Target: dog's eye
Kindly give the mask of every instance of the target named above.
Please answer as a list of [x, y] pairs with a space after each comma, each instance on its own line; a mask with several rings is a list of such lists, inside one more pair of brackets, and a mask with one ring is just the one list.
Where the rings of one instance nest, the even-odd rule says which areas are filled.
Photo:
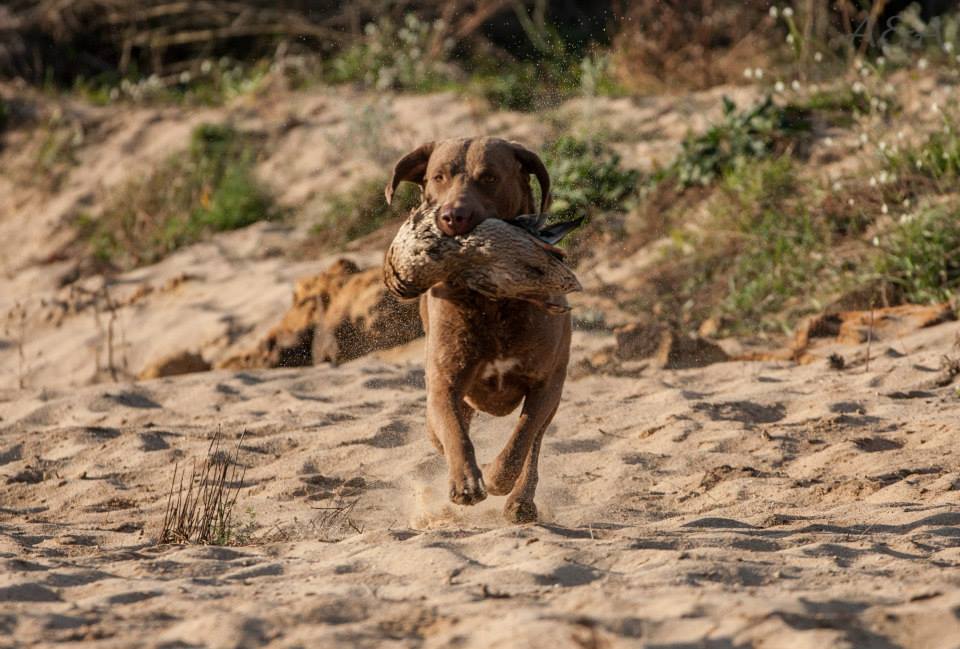
[[438, 173], [433, 176], [433, 180], [436, 182], [441, 182], [445, 179], [442, 173]]
[[480, 177], [480, 182], [484, 184], [491, 184], [497, 182], [497, 177], [492, 174], [485, 174]]

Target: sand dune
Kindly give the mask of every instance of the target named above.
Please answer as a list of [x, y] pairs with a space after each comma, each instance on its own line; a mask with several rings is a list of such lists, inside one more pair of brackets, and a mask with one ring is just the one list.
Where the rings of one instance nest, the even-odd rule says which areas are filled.
[[[960, 323], [946, 323], [873, 348], [869, 371], [862, 363], [841, 371], [782, 363], [722, 363], [700, 370], [645, 372], [634, 378], [589, 375], [571, 381], [545, 444], [539, 501], [544, 521], [519, 528], [501, 523], [499, 497], [468, 509], [445, 502], [444, 467], [422, 432], [425, 400], [418, 345], [332, 368], [205, 373], [138, 383], [4, 392], [0, 406], [0, 473], [5, 481], [0, 510], [0, 646], [40, 646], [58, 643], [100, 647], [491, 647], [957, 647], [960, 636], [960, 515], [956, 507], [960, 460], [954, 453], [960, 407], [956, 385], [934, 388], [931, 380], [960, 333]], [[237, 507], [246, 542], [235, 547], [155, 546], [173, 467], [204, 456], [211, 437], [219, 428], [231, 445], [243, 434], [239, 459], [247, 469]], [[481, 416], [473, 434], [483, 459], [496, 451], [510, 428], [509, 420]], [[579, 333], [575, 343], [578, 357], [608, 341], [607, 335]], [[353, 511], [332, 521], [327, 507], [356, 500]]]

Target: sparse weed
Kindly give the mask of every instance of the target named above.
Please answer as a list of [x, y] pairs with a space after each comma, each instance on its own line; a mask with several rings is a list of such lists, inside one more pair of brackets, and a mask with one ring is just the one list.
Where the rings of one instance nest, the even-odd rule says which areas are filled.
[[212, 233], [239, 228], [261, 220], [273, 218], [278, 215], [268, 195], [253, 176], [255, 146], [251, 138], [226, 125], [203, 124], [194, 130], [189, 149], [168, 159], [142, 180], [134, 181], [121, 190], [98, 217], [82, 214], [77, 221], [80, 236], [96, 259], [109, 266], [128, 268], [155, 262], [179, 247], [192, 243]]
[[419, 203], [420, 195], [419, 189], [410, 183], [403, 183], [398, 187], [392, 205], [387, 205], [384, 195], [384, 188], [387, 182], [386, 178], [375, 178], [361, 181], [348, 191], [325, 198], [317, 221], [311, 229], [315, 238], [322, 240], [324, 247], [332, 248], [337, 247], [375, 231], [391, 219], [400, 218]]
[[723, 188], [726, 200], [718, 215], [720, 222], [732, 230], [737, 243], [737, 250], [728, 279], [729, 291], [722, 307], [728, 319], [736, 318], [748, 325], [768, 329], [781, 327], [779, 319], [763, 321], [766, 316], [780, 313], [791, 302], [797, 311], [808, 307], [802, 303], [820, 288], [816, 279], [825, 266], [829, 231], [802, 205], [793, 200], [797, 192], [794, 167], [789, 157], [784, 156], [778, 159], [756, 163], [731, 172], [724, 181]]

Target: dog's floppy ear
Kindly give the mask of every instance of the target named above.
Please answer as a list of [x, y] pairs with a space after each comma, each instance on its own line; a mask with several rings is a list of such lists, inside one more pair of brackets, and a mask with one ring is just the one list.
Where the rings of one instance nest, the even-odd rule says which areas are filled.
[[400, 182], [405, 181], [415, 182], [423, 188], [425, 181], [425, 174], [428, 162], [435, 146], [435, 142], [427, 142], [400, 158], [395, 165], [390, 179], [385, 188], [386, 203], [391, 204], [393, 196]]
[[540, 213], [546, 212], [550, 205], [551, 199], [551, 195], [550, 191], [551, 183], [548, 171], [539, 156], [522, 145], [512, 141], [510, 145], [521, 164], [521, 167], [525, 173], [535, 175], [538, 181], [541, 190]]

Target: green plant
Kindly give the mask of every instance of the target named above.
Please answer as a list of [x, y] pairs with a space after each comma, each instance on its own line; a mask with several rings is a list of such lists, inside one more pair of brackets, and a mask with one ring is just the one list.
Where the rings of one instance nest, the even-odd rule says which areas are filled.
[[278, 215], [269, 196], [252, 175], [256, 148], [250, 138], [227, 125], [203, 124], [193, 131], [188, 150], [166, 160], [144, 178], [130, 183], [118, 192], [98, 217], [81, 213], [76, 222], [81, 240], [85, 241], [95, 259], [115, 267], [128, 268], [155, 262], [179, 247], [195, 242], [212, 233], [244, 227], [257, 221], [273, 218]]
[[392, 205], [387, 205], [384, 195], [384, 188], [387, 182], [386, 178], [375, 178], [362, 181], [349, 190], [326, 198], [318, 220], [313, 226], [312, 231], [315, 236], [323, 239], [326, 247], [336, 247], [375, 231], [392, 219], [399, 218], [419, 203], [420, 195], [419, 189], [411, 183], [402, 183], [395, 194]]
[[727, 97], [723, 97], [723, 120], [710, 128], [703, 134], [686, 138], [682, 145], [682, 151], [664, 175], [675, 179], [681, 186], [707, 185], [749, 160], [769, 157], [787, 150], [796, 139], [809, 132], [811, 125], [807, 112], [792, 106], [778, 106], [769, 96], [749, 110], [738, 111], [735, 103]]
[[930, 302], [947, 300], [960, 286], [960, 211], [937, 208], [932, 208], [914, 216], [903, 219], [880, 241], [881, 252], [876, 259], [876, 269], [881, 278], [897, 287], [900, 291], [904, 300], [911, 302]]
[[[947, 119], [943, 130], [930, 133], [924, 142], [918, 146], [901, 149], [886, 148], [882, 154], [888, 170], [902, 176], [920, 176], [928, 178], [938, 185], [940, 190], [955, 191], [955, 184], [960, 175], [960, 138], [953, 123]], [[949, 185], [943, 185], [944, 181], [948, 181]]]
[[626, 211], [630, 200], [636, 195], [640, 173], [636, 170], [623, 168], [619, 154], [598, 141], [587, 141], [564, 135], [544, 149], [544, 160], [552, 179], [552, 200], [551, 214], [557, 219], [565, 219], [580, 216], [589, 216], [597, 211]]
[[735, 241], [736, 251], [727, 277], [728, 293], [722, 305], [725, 318], [742, 326], [764, 329], [781, 328], [781, 322], [768, 316], [779, 315], [789, 303], [803, 310], [803, 302], [820, 290], [819, 275], [827, 263], [825, 254], [830, 234], [825, 224], [809, 212], [801, 202], [793, 200], [798, 191], [793, 162], [787, 155], [776, 159], [756, 162], [733, 171], [724, 179], [725, 206], [719, 210], [719, 225], [730, 229]]
[[392, 89], [424, 91], [434, 89], [452, 80], [452, 68], [447, 62], [455, 42], [445, 35], [446, 27], [442, 21], [426, 22], [411, 13], [406, 16], [401, 26], [386, 17], [365, 26], [363, 41], [350, 47], [333, 58], [328, 65], [327, 78], [336, 83], [358, 83], [380, 90]]

